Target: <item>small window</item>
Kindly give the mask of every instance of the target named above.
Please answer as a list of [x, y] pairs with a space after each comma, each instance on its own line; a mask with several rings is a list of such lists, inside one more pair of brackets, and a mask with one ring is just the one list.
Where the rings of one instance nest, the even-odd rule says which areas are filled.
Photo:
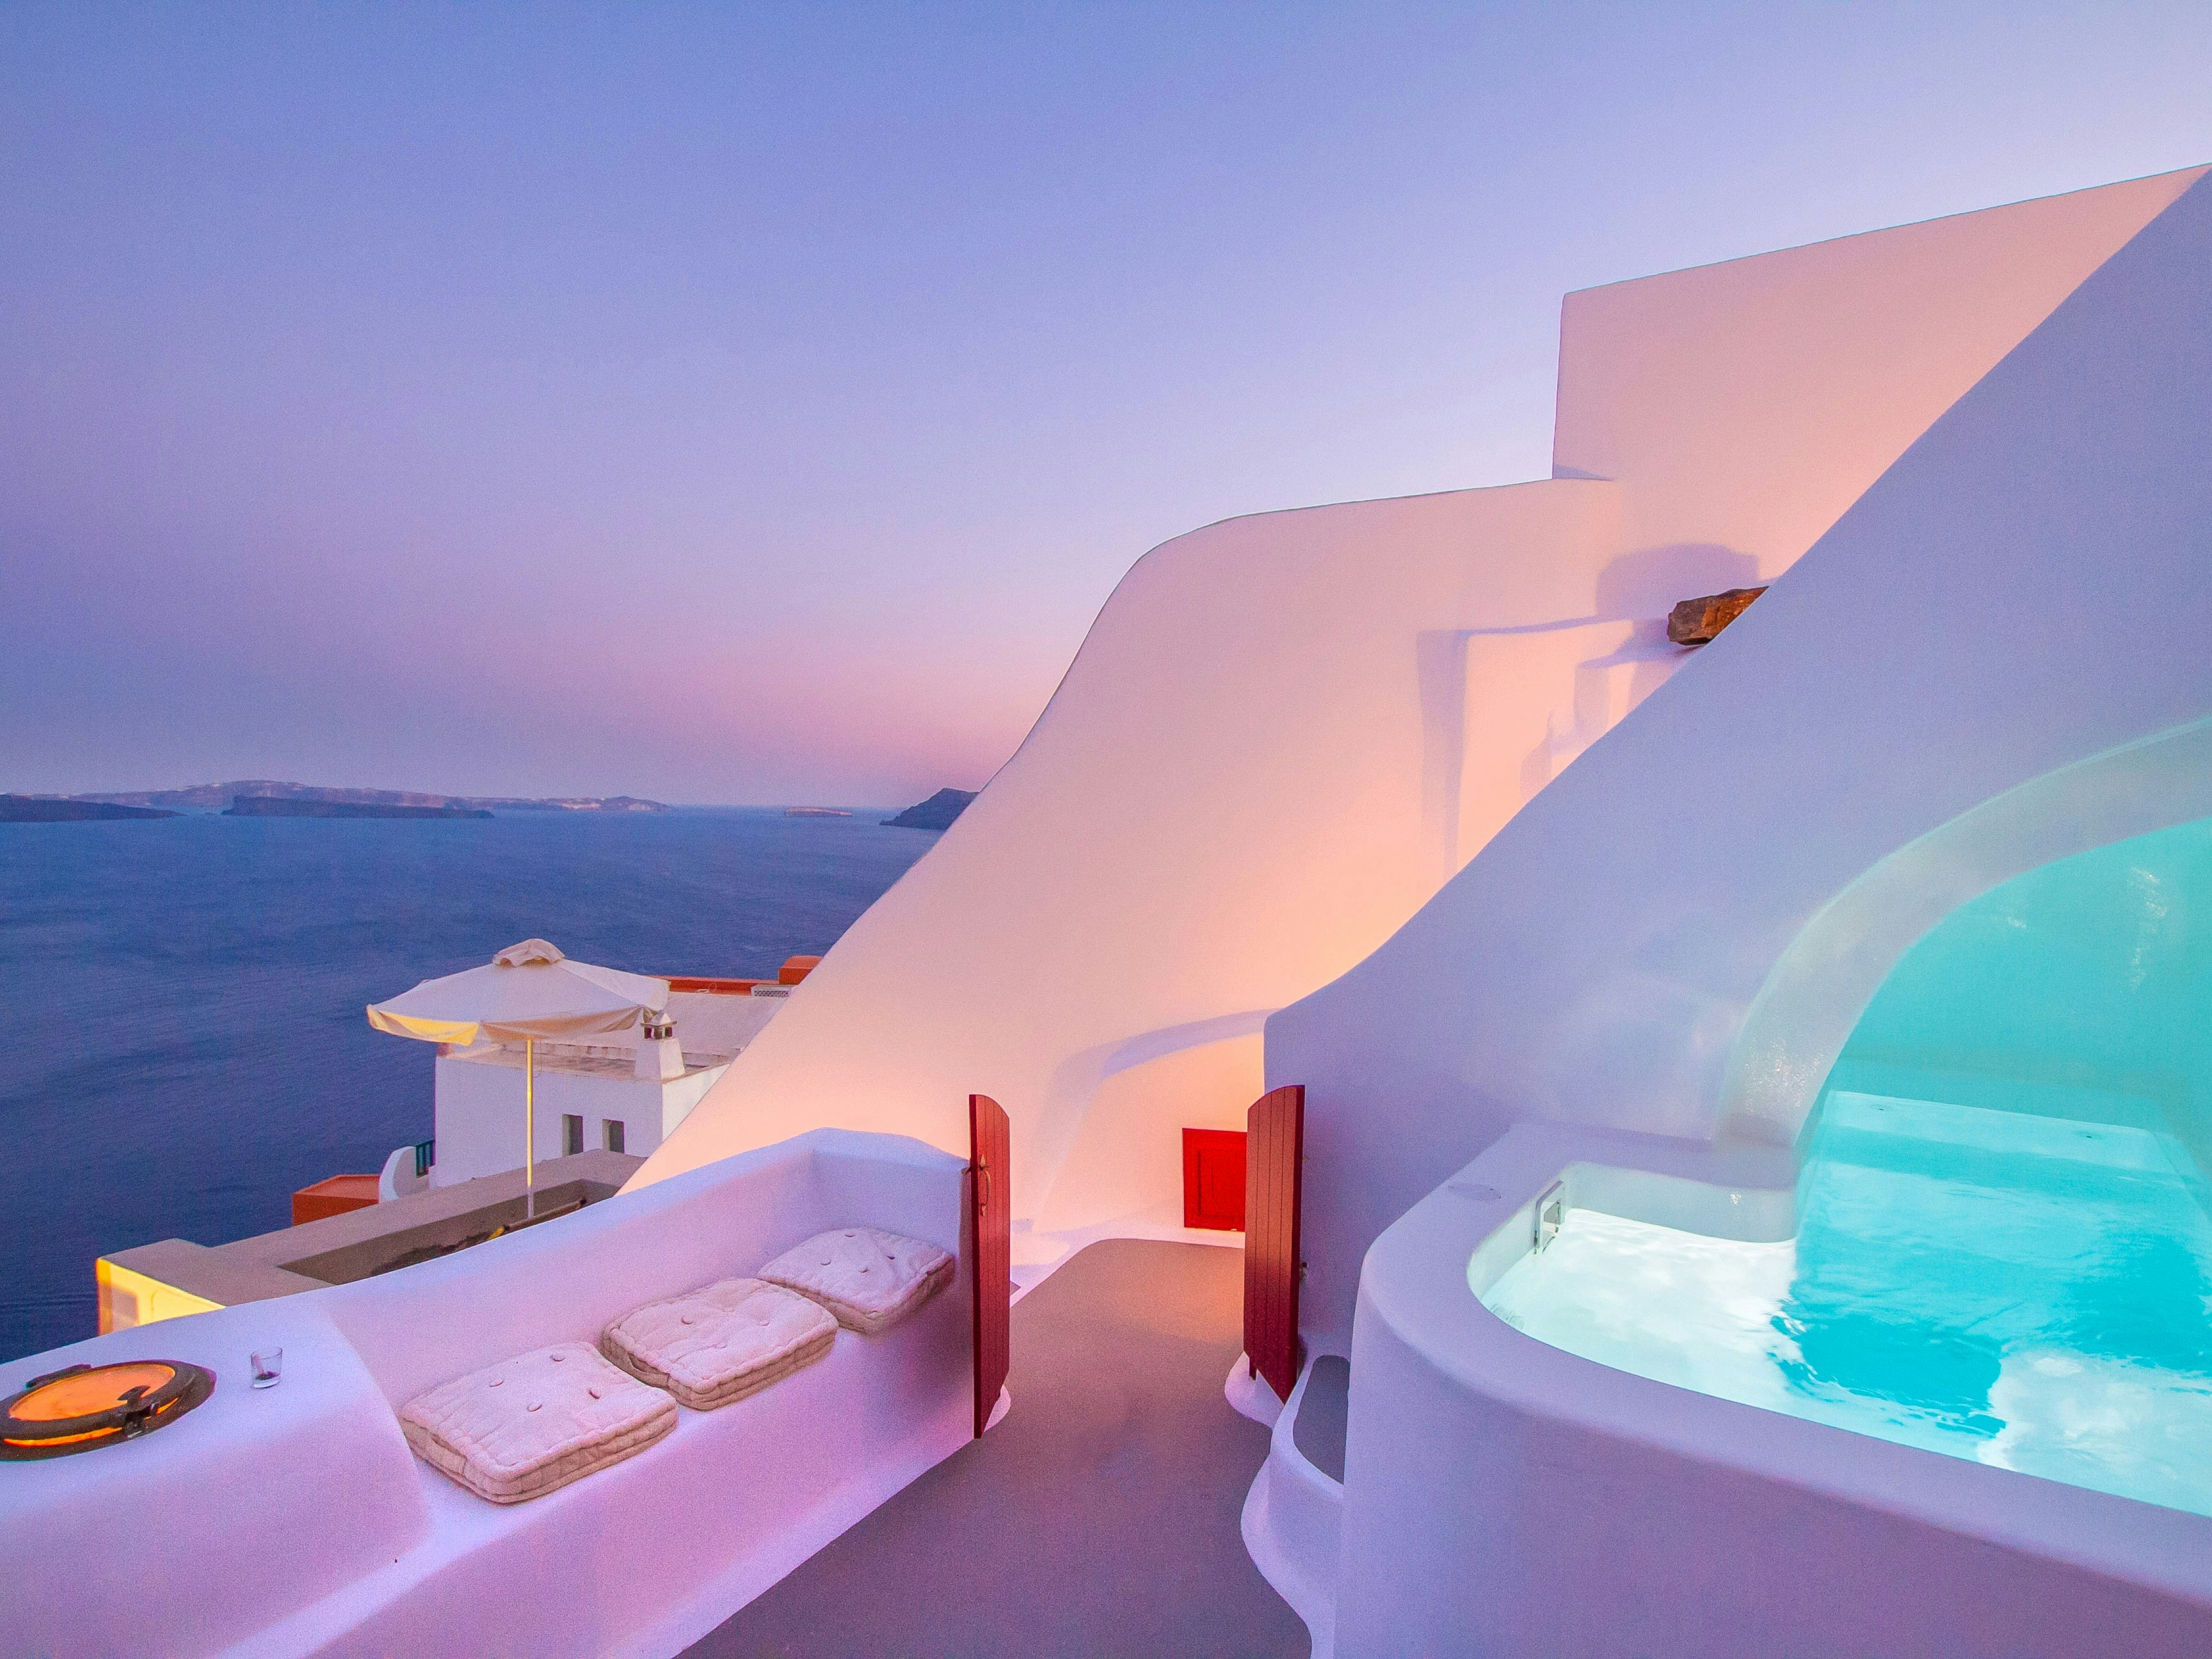
[[563, 1115], [563, 1156], [573, 1156], [580, 1154], [584, 1151], [584, 1120], [580, 1115]]
[[625, 1151], [625, 1125], [622, 1121], [606, 1120], [603, 1124], [605, 1150], [620, 1154]]

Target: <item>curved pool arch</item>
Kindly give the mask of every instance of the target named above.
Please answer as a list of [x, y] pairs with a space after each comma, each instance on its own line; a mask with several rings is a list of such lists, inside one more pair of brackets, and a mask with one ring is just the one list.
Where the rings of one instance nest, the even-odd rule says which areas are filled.
[[1785, 949], [1748, 1009], [1724, 1072], [1720, 1129], [1721, 1139], [1789, 1147], [1798, 1143], [1836, 1060], [1880, 988], [1909, 951], [1949, 915], [2006, 882], [2079, 854], [2212, 815], [2212, 720], [2172, 728], [2046, 774], [1982, 803], [1875, 864], [1820, 910]]
[[1954, 908], [1901, 956], [1870, 999], [1835, 1060], [1802, 1137], [1792, 1234], [1757, 1241], [1578, 1197], [1558, 1229], [1493, 1279], [1471, 1271], [1469, 1282], [1492, 1311], [1539, 1340], [1641, 1376], [1932, 1451], [2212, 1516], [2212, 818], [2200, 818], [2092, 848], [2021, 873]]

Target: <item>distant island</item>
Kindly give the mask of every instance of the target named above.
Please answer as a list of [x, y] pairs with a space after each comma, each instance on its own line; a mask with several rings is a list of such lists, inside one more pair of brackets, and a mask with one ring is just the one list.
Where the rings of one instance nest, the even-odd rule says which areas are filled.
[[883, 822], [887, 826], [940, 830], [947, 829], [979, 793], [947, 787], [940, 790], [922, 802]]
[[784, 816], [793, 817], [849, 817], [853, 816], [849, 810], [819, 807], [794, 806], [785, 808]]
[[[242, 780], [167, 790], [83, 794], [67, 798], [74, 801], [149, 808], [220, 811], [229, 816], [240, 815], [230, 810], [239, 799], [305, 801], [380, 806], [460, 809], [461, 812], [524, 811], [657, 812], [673, 810], [663, 803], [625, 795], [605, 798], [470, 798], [426, 793], [310, 786], [293, 781]], [[256, 810], [246, 816], [269, 815]]]
[[181, 814], [172, 811], [100, 801], [52, 797], [0, 794], [0, 823], [45, 823], [131, 819], [175, 818]]
[[457, 806], [427, 806], [287, 797], [240, 795], [222, 815], [233, 817], [409, 819], [488, 819], [495, 816], [488, 808]]

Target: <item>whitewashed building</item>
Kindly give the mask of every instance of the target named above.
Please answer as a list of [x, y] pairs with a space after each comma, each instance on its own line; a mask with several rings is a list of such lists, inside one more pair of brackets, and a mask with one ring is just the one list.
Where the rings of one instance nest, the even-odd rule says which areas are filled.
[[[793, 958], [778, 981], [673, 978], [665, 1022], [579, 1042], [541, 1042], [536, 1043], [533, 1157], [538, 1163], [593, 1150], [647, 1157], [681, 1124], [732, 1061], [763, 1030], [807, 970], [805, 958]], [[388, 1199], [520, 1168], [526, 1115], [523, 1045], [484, 1040], [469, 1047], [441, 1046], [434, 1066], [434, 1139], [395, 1149], [386, 1161], [380, 1182], [380, 1195]]]

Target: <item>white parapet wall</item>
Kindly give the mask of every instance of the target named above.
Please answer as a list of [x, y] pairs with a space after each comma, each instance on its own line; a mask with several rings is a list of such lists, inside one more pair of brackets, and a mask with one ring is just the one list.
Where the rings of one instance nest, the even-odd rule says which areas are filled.
[[936, 846], [856, 924], [637, 1179], [641, 1183], [817, 1123], [896, 1130], [964, 1150], [968, 1092], [994, 1094], [1013, 1119], [1016, 1216], [1045, 1228], [1158, 1211], [1179, 1184], [1164, 1129], [1234, 1125], [1262, 1083], [1252, 1039], [1269, 1013], [1331, 981], [1376, 949], [1553, 778], [1665, 681], [1684, 656], [1664, 642], [1661, 620], [1676, 599], [1778, 576], [1954, 401], [2198, 174], [2191, 171], [1571, 295], [1565, 305], [1555, 479], [1525, 485], [1269, 514], [1221, 523], [1155, 549], [1122, 581], [1023, 747]]
[[[66, 1365], [164, 1358], [212, 1370], [215, 1389], [204, 1405], [143, 1439], [57, 1459], [9, 1464], [0, 1491], [0, 1646], [9, 1654], [254, 1655], [273, 1659], [403, 1654], [660, 1656], [678, 1652], [973, 1435], [972, 1263], [961, 1255], [956, 1281], [890, 1330], [869, 1337], [841, 1329], [825, 1358], [737, 1402], [708, 1413], [681, 1408], [674, 1431], [635, 1455], [543, 1497], [507, 1507], [483, 1502], [411, 1454], [397, 1413], [413, 1397], [452, 1378], [559, 1341], [596, 1345], [607, 1323], [639, 1305], [757, 1269], [788, 1247], [831, 1226], [865, 1222], [960, 1250], [965, 1188], [961, 1160], [908, 1140], [824, 1131], [393, 1273], [168, 1320], [0, 1364], [0, 1396]], [[249, 1386], [249, 1354], [282, 1348], [281, 1382], [265, 1390]], [[188, 1537], [188, 1547], [129, 1547], [118, 1540], [145, 1526]]]

